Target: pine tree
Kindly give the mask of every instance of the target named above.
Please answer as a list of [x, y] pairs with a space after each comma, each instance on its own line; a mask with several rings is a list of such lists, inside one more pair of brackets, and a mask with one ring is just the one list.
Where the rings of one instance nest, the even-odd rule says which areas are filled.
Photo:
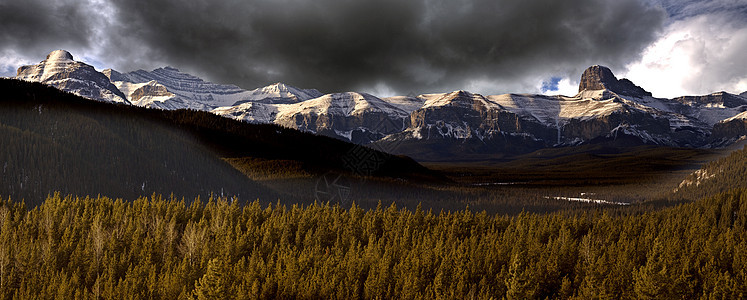
[[225, 267], [224, 263], [218, 258], [214, 258], [209, 261], [206, 273], [195, 285], [194, 298], [199, 300], [214, 299], [227, 299], [228, 297], [227, 285], [224, 277]]

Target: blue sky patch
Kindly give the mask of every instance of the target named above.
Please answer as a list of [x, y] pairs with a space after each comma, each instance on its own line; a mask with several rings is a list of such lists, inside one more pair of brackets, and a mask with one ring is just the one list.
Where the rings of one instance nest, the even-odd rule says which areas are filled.
[[542, 82], [541, 91], [543, 93], [545, 93], [549, 91], [558, 91], [559, 89], [558, 85], [561, 79], [561, 77], [551, 77], [548, 81], [544, 81]]

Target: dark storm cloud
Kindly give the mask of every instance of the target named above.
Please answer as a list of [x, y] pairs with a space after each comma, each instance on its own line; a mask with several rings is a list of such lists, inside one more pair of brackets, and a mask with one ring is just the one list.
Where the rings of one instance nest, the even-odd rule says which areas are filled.
[[90, 22], [91, 19], [77, 2], [56, 1], [52, 3], [46, 0], [25, 0], [21, 1], [11, 0], [0, 0], [0, 48], [12, 47], [19, 51], [31, 51], [38, 50], [43, 53], [65, 46], [86, 46], [93, 26]]
[[[371, 89], [378, 84], [400, 93], [445, 91], [462, 88], [479, 87], [475, 92], [530, 91], [551, 77], [578, 77], [586, 66], [599, 63], [619, 70], [640, 55], [642, 49], [655, 39], [666, 15], [661, 9], [635, 0], [504, 1], [486, 0], [439, 1], [381, 0], [275, 0], [235, 1], [122, 0], [110, 2], [115, 6], [103, 40], [97, 42], [100, 59], [123, 71], [139, 68], [156, 68], [165, 63], [218, 82], [237, 84], [247, 89], [278, 81], [328, 92]], [[52, 17], [27, 16], [24, 20], [0, 22], [14, 26], [20, 31], [41, 30], [40, 36], [51, 36], [50, 41], [78, 40], [90, 45], [87, 39], [62, 31], [62, 37], [54, 37], [60, 30], [50, 28], [58, 22], [86, 28], [85, 18], [71, 20]], [[4, 43], [19, 35], [12, 33], [2, 35]], [[35, 29], [26, 27], [30, 23], [46, 24]], [[62, 46], [48, 46], [47, 51]], [[46, 41], [35, 46], [53, 44]]]

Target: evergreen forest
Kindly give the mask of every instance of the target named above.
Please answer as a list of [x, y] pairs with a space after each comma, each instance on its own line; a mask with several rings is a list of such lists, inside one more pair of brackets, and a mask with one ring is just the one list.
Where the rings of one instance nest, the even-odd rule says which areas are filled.
[[48, 197], [42, 205], [29, 209], [24, 204], [3, 199], [0, 209], [0, 290], [2, 299], [287, 299], [547, 299], [584, 299], [601, 298], [624, 299], [741, 299], [747, 294], [747, 189], [734, 190], [659, 211], [634, 214], [605, 211], [542, 214], [522, 213], [512, 217], [470, 211], [440, 212], [400, 209], [393, 205], [372, 210], [317, 204], [308, 206], [262, 205], [257, 201], [245, 206], [226, 198], [186, 201], [153, 196], [130, 202], [102, 197], [64, 197], [57, 194]]

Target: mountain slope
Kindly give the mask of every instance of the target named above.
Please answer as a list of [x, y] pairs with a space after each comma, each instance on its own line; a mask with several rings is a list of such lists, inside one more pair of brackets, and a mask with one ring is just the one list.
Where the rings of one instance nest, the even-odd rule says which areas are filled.
[[137, 90], [139, 84], [154, 82], [164, 87], [172, 96], [156, 102], [133, 103], [140, 106], [168, 109], [188, 108], [192, 109], [205, 110], [221, 106], [232, 104], [245, 98], [248, 92], [232, 85], [224, 85], [207, 82], [195, 76], [181, 72], [177, 68], [165, 67], [151, 71], [139, 70], [127, 73], [120, 73], [114, 70], [108, 69], [104, 71], [115, 84], [121, 88], [133, 92]]

